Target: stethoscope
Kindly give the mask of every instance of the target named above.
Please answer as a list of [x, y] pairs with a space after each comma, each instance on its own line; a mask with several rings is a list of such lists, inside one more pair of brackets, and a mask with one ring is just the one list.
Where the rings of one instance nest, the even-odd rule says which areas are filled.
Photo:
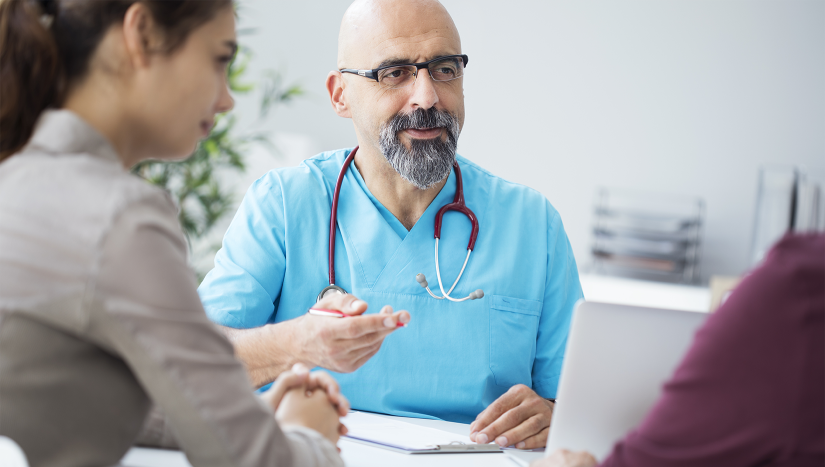
[[[435, 264], [439, 287], [444, 296], [437, 296], [429, 289], [425, 274], [417, 274], [415, 279], [433, 298], [441, 300], [446, 298], [451, 301], [458, 302], [481, 298], [485, 295], [481, 289], [472, 292], [465, 298], [454, 298], [450, 296], [463, 274], [478, 236], [479, 225], [475, 215], [465, 204], [463, 193], [463, 181], [458, 163], [454, 162], [453, 166], [456, 176], [456, 190], [453, 202], [445, 205], [436, 214], [434, 231], [435, 245]], [[461, 270], [451, 288], [446, 292], [442, 282], [439, 265], [439, 241], [441, 234], [441, 227], [443, 215], [449, 210], [461, 212], [470, 220], [472, 227], [465, 260]], [[342, 183], [348, 169], [359, 147], [356, 146], [345, 160], [338, 177], [333, 195], [330, 220], [329, 239], [329, 285], [320, 291], [317, 298], [318, 301], [330, 294], [348, 294], [342, 287], [335, 285], [334, 255], [335, 251], [335, 236], [338, 202]]]

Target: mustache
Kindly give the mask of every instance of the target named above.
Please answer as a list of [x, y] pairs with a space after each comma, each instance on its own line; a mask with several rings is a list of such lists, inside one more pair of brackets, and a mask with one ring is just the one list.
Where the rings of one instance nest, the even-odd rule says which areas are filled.
[[417, 109], [409, 113], [397, 113], [388, 123], [388, 129], [394, 134], [407, 129], [415, 129], [446, 128], [450, 137], [455, 140], [458, 136], [458, 119], [450, 113], [432, 107], [428, 109]]

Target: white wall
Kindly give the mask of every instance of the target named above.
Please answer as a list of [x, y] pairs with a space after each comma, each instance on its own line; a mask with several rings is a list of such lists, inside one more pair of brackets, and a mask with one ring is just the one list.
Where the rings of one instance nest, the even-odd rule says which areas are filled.
[[[467, 117], [458, 152], [500, 176], [541, 190], [560, 211], [580, 265], [588, 263], [593, 199], [598, 185], [702, 196], [707, 206], [702, 275], [739, 273], [748, 266], [758, 167], [771, 162], [825, 168], [825, 1], [774, 0], [539, 1], [443, 0], [461, 32], [464, 52], [470, 56], [465, 83]], [[270, 167], [295, 163], [319, 151], [355, 145], [351, 123], [333, 114], [322, 85], [328, 71], [335, 66], [338, 23], [349, 2], [338, 0], [275, 2], [268, 0], [242, 0], [240, 28], [255, 28], [254, 34], [240, 38], [256, 52], [251, 75], [265, 68], [280, 69], [292, 81], [299, 81], [310, 94], [288, 107], [280, 109], [268, 124], [276, 133], [285, 157], [276, 160], [257, 153], [249, 179]], [[258, 111], [253, 97], [239, 99], [238, 108], [245, 122], [251, 122]]]

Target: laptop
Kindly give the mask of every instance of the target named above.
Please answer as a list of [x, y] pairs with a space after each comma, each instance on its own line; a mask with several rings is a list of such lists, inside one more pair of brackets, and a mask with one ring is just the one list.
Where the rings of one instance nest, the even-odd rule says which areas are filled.
[[[580, 301], [574, 312], [557, 397], [558, 401], [549, 432], [545, 456], [561, 448], [577, 451], [588, 451], [601, 461], [609, 455], [615, 443], [624, 437], [628, 431], [638, 425], [659, 397], [663, 383], [670, 378], [690, 346], [696, 331], [707, 318], [708, 313], [659, 309]], [[526, 465], [525, 461], [534, 459], [536, 455], [508, 453], [515, 465]]]

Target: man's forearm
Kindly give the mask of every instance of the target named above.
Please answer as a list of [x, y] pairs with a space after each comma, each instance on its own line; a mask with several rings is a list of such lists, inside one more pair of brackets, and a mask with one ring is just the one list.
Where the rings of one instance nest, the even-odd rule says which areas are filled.
[[273, 381], [280, 373], [291, 368], [294, 363], [309, 363], [301, 360], [298, 347], [290, 344], [293, 342], [290, 321], [267, 325], [261, 327], [248, 329], [238, 329], [220, 326], [221, 329], [234, 346], [236, 356], [245, 366], [250, 379], [254, 387], [259, 387]]

